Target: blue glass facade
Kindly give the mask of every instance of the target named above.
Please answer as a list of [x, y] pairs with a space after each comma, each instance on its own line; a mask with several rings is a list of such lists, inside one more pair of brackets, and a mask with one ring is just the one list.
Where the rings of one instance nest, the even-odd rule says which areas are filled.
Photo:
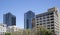
[[7, 26], [11, 26], [16, 25], [16, 17], [10, 13], [7, 13], [3, 15], [3, 23], [7, 25]]
[[25, 13], [24, 16], [24, 29], [32, 29], [32, 20], [35, 16], [35, 13], [31, 12], [33, 11], [29, 11]]

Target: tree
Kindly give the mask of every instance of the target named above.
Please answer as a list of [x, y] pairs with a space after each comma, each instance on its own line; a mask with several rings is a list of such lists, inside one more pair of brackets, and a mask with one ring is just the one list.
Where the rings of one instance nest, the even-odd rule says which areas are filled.
[[32, 35], [54, 35], [53, 32], [49, 31], [49, 30], [42, 26], [37, 26], [33, 28], [32, 31], [33, 32]]
[[22, 35], [22, 31], [24, 30], [17, 30], [19, 31], [11, 32], [11, 35]]
[[23, 34], [21, 35], [31, 35], [31, 30], [29, 29], [25, 29], [27, 30], [23, 30]]
[[11, 33], [5, 33], [5, 35], [11, 35]]

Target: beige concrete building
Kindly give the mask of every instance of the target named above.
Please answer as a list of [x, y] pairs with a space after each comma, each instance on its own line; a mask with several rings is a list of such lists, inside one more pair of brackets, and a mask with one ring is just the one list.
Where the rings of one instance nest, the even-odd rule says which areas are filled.
[[59, 30], [60, 26], [60, 20], [59, 16], [60, 18], [59, 11], [56, 7], [54, 7], [49, 9], [48, 10], [48, 11], [44, 13], [36, 15], [35, 22], [36, 22], [36, 26], [39, 25], [41, 25], [45, 27], [51, 31], [54, 32], [55, 35], [59, 35], [60, 31], [59, 33], [60, 29]]
[[32, 28], [36, 27], [35, 26], [35, 18], [33, 18], [32, 21]]

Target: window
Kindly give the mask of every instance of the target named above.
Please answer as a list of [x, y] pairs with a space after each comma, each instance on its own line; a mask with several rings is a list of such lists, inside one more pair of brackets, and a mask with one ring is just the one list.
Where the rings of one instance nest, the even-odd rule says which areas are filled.
[[45, 24], [47, 23], [42, 23]]
[[40, 22], [42, 22], [41, 20]]
[[54, 30], [51, 31], [54, 32]]
[[49, 21], [49, 19], [46, 20]]
[[41, 15], [38, 17], [43, 17]]
[[54, 23], [54, 21], [51, 21], [51, 23]]
[[49, 18], [49, 16], [46, 17]]
[[42, 20], [41, 16], [40, 19], [41, 20]]
[[46, 25], [49, 27], [50, 27], [50, 25]]
[[54, 24], [51, 24], [51, 26], [54, 26]]
[[38, 23], [37, 25], [39, 25]]
[[46, 28], [49, 29], [51, 28]]
[[38, 22], [38, 17], [37, 20]]
[[54, 14], [52, 13], [54, 12], [50, 13], [50, 15]]
[[49, 14], [50, 13], [46, 14], [49, 15]]
[[50, 24], [50, 22], [47, 22], [47, 24]]
[[38, 18], [37, 16], [36, 18]]
[[54, 15], [50, 16], [51, 18], [55, 16], [52, 16]]
[[43, 19], [46, 19], [44, 16]]
[[37, 23], [39, 23], [38, 20]]
[[42, 23], [39, 24], [42, 25]]
[[54, 20], [54, 18], [50, 19], [53, 20]]
[[44, 23], [46, 20], [43, 20]]
[[51, 29], [54, 29], [54, 27], [51, 27]]

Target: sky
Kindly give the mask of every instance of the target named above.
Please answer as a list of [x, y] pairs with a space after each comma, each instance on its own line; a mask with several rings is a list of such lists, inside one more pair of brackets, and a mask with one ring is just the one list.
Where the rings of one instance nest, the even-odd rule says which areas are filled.
[[48, 9], [53, 7], [57, 7], [60, 11], [60, 0], [0, 0], [0, 23], [3, 23], [3, 14], [5, 14], [9, 12], [10, 12], [14, 15], [16, 16], [16, 23], [17, 25], [15, 26], [22, 28], [24, 28], [24, 13], [25, 13], [30, 10], [34, 12], [35, 14], [39, 14], [42, 13], [47, 12]]

